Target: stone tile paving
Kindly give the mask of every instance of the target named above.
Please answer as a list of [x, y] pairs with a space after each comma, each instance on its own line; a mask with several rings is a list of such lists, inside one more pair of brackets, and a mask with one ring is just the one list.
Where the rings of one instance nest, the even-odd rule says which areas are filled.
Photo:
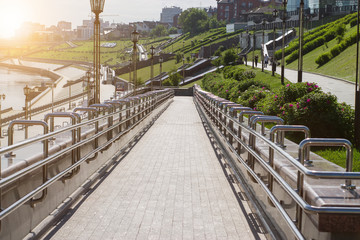
[[235, 185], [231, 186], [223, 170], [205, 131], [191, 97], [176, 97], [174, 102], [170, 106], [129, 153], [92, 193], [87, 196], [85, 200], [75, 206], [66, 219], [60, 222], [44, 239], [265, 239], [256, 226], [252, 226], [250, 219], [251, 213], [246, 203], [236, 198], [234, 192], [240, 191]]

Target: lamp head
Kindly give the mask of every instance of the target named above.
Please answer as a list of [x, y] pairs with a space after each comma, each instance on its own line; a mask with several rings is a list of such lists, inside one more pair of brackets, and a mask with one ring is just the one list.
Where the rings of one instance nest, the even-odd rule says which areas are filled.
[[28, 85], [26, 85], [23, 90], [25, 95], [28, 95], [30, 92], [30, 87], [29, 89]]
[[140, 34], [138, 34], [140, 33], [136, 31], [136, 29], [134, 29], [134, 30], [131, 34], [132, 42], [136, 43], [137, 42], [138, 42]]
[[162, 63], [163, 62], [163, 58], [161, 57], [159, 57], [159, 62]]
[[278, 14], [278, 12], [275, 8], [272, 13], [273, 18], [277, 18]]
[[155, 48], [154, 49], [153, 44], [150, 48], [152, 56], [153, 54], [154, 56], [154, 52]]
[[93, 12], [96, 14], [101, 14], [99, 13], [103, 12], [105, 0], [90, 0], [91, 10]]

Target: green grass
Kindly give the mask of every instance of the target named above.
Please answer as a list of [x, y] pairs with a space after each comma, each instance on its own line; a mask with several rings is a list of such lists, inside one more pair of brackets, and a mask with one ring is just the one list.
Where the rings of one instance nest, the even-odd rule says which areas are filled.
[[[164, 72], [168, 72], [174, 69], [176, 69], [182, 65], [182, 62], [180, 62], [176, 64], [176, 61], [174, 60], [169, 60], [169, 61], [162, 63], [162, 71]], [[151, 70], [151, 66], [147, 67], [140, 69], [137, 70], [137, 77], [142, 79], [140, 80], [145, 81], [149, 79], [150, 79]], [[154, 64], [154, 76], [156, 76], [160, 74], [160, 64]], [[118, 76], [124, 79], [129, 80], [129, 73], [124, 74]]]
[[[93, 41], [89, 40], [90, 41], [72, 41], [78, 47], [72, 48], [66, 43], [62, 43], [56, 46], [52, 50], [45, 49], [42, 51], [28, 56], [28, 57], [50, 59], [63, 60], [84, 61], [89, 62], [93, 62]], [[107, 48], [101, 47], [100, 50], [101, 63], [106, 63], [112, 65], [123, 61], [124, 57], [126, 61], [129, 59], [129, 55], [125, 54], [124, 49], [132, 48], [133, 44], [130, 40], [118, 40], [116, 41], [101, 41], [101, 43], [111, 42], [115, 42], [118, 44], [113, 48]], [[152, 39], [145, 39], [140, 41], [141, 44], [146, 44], [146, 48], [150, 53], [149, 49], [151, 45], [157, 46], [168, 39], [165, 38], [150, 40]], [[154, 41], [154, 44], [151, 43]]]
[[[315, 59], [322, 53], [329, 52], [331, 48], [337, 44], [337, 40], [334, 39], [327, 43], [327, 48], [325, 44], [315, 49], [304, 56], [303, 63], [303, 69], [304, 71], [317, 73], [344, 79], [351, 81], [355, 81], [355, 73], [356, 63], [355, 65], [356, 57], [356, 44], [353, 45], [327, 63], [320, 67], [315, 63]], [[297, 60], [286, 66], [286, 68], [297, 70], [298, 66], [298, 62]], [[345, 38], [356, 31], [356, 27], [350, 28], [348, 24], [346, 33]]]
[[[325, 149], [321, 150], [312, 150], [313, 152], [330, 161], [344, 168], [346, 167], [346, 150], [344, 149]], [[353, 154], [354, 154], [353, 169], [354, 172], [360, 172], [360, 152], [356, 149], [354, 149]]]

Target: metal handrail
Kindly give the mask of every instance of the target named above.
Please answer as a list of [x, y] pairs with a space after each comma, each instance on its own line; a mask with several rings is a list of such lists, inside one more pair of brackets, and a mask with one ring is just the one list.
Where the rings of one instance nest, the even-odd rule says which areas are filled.
[[[305, 212], [314, 214], [315, 213], [344, 213], [346, 214], [353, 213], [360, 214], [360, 208], [354, 207], [350, 209], [346, 207], [318, 207], [309, 205], [283, 178], [269, 165], [267, 161], [262, 158], [256, 151], [249, 146], [238, 136], [230, 128], [208, 109], [207, 109], [206, 113], [211, 114], [211, 118], [219, 124], [220, 124], [219, 128], [226, 130], [228, 134], [245, 148], [261, 165], [277, 181], [281, 187], [296, 203]], [[283, 157], [290, 161], [291, 164], [301, 173], [311, 178], [336, 179], [360, 179], [360, 173], [346, 172], [313, 171], [308, 169], [287, 153], [273, 142], [250, 128], [232, 116], [227, 115], [232, 121], [237, 123], [242, 128], [244, 128], [263, 141], [271, 148], [275, 150]], [[245, 167], [251, 175], [261, 186], [270, 200], [274, 203], [274, 205], [279, 211], [296, 237], [302, 239], [303, 237], [283, 208], [266, 184], [259, 178], [251, 166], [240, 157], [240, 153], [233, 147], [232, 143], [226, 142], [239, 161], [242, 162]], [[200, 102], [199, 95], [210, 102], [210, 109], [211, 107], [211, 102], [215, 100], [210, 97], [205, 91], [199, 90], [197, 86], [195, 86], [195, 99]], [[221, 132], [218, 133], [226, 139], [226, 135]], [[206, 104], [197, 103], [203, 108]]]
[[[114, 141], [133, 128], [129, 128], [119, 133], [114, 137], [106, 142], [102, 146], [98, 147], [87, 154], [69, 167], [50, 179], [49, 179], [40, 186], [39, 186], [29, 193], [2, 211], [0, 213], [0, 220], [3, 219], [29, 200], [38, 193], [47, 189], [47, 187], [63, 177], [69, 172], [77, 168], [92, 155], [104, 148], [111, 142]], [[74, 144], [69, 147], [58, 152], [42, 160], [19, 171], [14, 174], [0, 180], [0, 189], [15, 181], [21, 177], [27, 174], [40, 167], [45, 166], [49, 162], [91, 141], [97, 138], [102, 135], [106, 132], [110, 131], [118, 127], [118, 125], [125, 123], [128, 119], [124, 119], [116, 124], [94, 135], [89, 138], [82, 141]], [[67, 131], [85, 124], [89, 124], [89, 122], [94, 122], [100, 119], [104, 118], [109, 116], [105, 116], [92, 120], [90, 120], [85, 123], [78, 124], [67, 128], [66, 127]], [[41, 138], [46, 139], [53, 135], [57, 134], [64, 131], [64, 129], [60, 130], [49, 134], [47, 134]], [[143, 115], [143, 116], [139, 121], [143, 119], [152, 112], [147, 112], [149, 113]], [[169, 97], [172, 95], [166, 94], [167, 95], [161, 98], [164, 99]], [[148, 107], [149, 108], [153, 107], [150, 104]], [[0, 148], [0, 152], [5, 150], [1, 149]], [[30, 144], [29, 142], [24, 145]], [[146, 112], [146, 109], [142, 110]], [[132, 118], [135, 116], [129, 116]], [[9, 146], [7, 149], [11, 149]], [[154, 97], [158, 97], [156, 95]], [[32, 141], [35, 139], [31, 139]]]

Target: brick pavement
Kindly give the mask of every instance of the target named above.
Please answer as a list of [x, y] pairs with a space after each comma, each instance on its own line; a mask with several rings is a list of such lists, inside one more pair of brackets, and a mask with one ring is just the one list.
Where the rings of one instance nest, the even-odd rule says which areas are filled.
[[237, 186], [231, 186], [225, 175], [222, 167], [204, 129], [191, 97], [176, 97], [174, 102], [170, 106], [133, 148], [129, 153], [95, 189], [69, 212], [68, 217], [53, 228], [44, 239], [197, 239], [265, 239], [264, 235], [260, 233], [257, 227], [251, 224], [253, 218], [247, 203], [240, 200], [235, 196], [233, 189], [237, 192]]

